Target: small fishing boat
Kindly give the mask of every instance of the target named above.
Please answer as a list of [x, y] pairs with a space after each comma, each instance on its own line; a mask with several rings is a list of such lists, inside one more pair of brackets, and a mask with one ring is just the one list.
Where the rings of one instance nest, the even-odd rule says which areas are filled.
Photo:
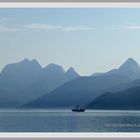
[[77, 105], [74, 109], [71, 110], [74, 112], [84, 112], [85, 110], [85, 109], [80, 107], [80, 106]]

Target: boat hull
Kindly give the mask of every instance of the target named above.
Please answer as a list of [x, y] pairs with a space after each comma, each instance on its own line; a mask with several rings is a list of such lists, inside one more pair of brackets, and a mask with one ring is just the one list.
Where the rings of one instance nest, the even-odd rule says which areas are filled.
[[72, 109], [73, 112], [85, 112], [85, 110], [83, 109], [78, 110]]

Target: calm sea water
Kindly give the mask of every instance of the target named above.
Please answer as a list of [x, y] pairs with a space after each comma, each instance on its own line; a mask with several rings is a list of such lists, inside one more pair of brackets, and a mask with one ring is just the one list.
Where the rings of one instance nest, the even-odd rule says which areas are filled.
[[94, 111], [88, 110], [85, 112], [78, 113], [69, 111], [70, 110], [17, 110], [0, 110], [0, 132], [140, 132], [140, 111], [97, 111], [99, 110]]

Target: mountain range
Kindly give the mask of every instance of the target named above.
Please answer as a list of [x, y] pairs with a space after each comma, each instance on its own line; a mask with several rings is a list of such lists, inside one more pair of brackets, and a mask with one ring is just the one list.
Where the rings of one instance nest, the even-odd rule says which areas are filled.
[[[123, 110], [123, 101], [126, 102], [132, 99], [131, 97], [132, 95], [134, 100], [135, 96], [138, 100], [138, 95], [140, 84], [140, 67], [138, 63], [132, 58], [128, 58], [124, 63], [120, 65], [120, 67], [116, 69], [116, 68], [104, 73], [95, 73], [90, 76], [80, 76], [71, 66], [66, 72], [62, 66], [52, 63], [42, 69], [41, 65], [35, 59], [33, 60], [25, 59], [19, 62], [11, 64], [6, 65], [0, 74], [0, 108], [24, 108], [28, 109], [32, 108], [36, 109], [45, 108], [72, 108], [76, 106], [76, 105], [80, 105], [92, 109], [109, 109], [109, 105], [111, 109], [116, 109], [118, 108], [112, 103], [116, 102], [114, 100], [119, 103], [121, 100]], [[133, 109], [137, 106], [132, 103], [134, 106], [126, 104], [126, 106], [129, 105], [128, 109], [133, 108]], [[109, 100], [110, 104], [104, 104]], [[134, 90], [135, 94], [132, 94]], [[117, 109], [122, 109], [120, 107]]]
[[140, 85], [139, 87], [135, 87], [131, 88], [115, 93], [108, 92], [98, 97], [92, 102], [89, 104], [88, 104], [86, 108], [90, 109], [94, 109], [109, 110], [140, 110]]
[[135, 80], [140, 78], [140, 67], [138, 63], [133, 59], [132, 58], [128, 58], [118, 69], [113, 69], [105, 73], [96, 73], [92, 74], [92, 76], [96, 76], [107, 75], [114, 75], [125, 76], [129, 78], [131, 80]]
[[[135, 80], [140, 78], [140, 67], [137, 63], [136, 61], [131, 58], [129, 58], [117, 69], [110, 70], [110, 71], [105, 73], [89, 76], [84, 77], [82, 76], [64, 84], [48, 94], [41, 97], [40, 98], [29, 103], [24, 106], [26, 108], [71, 108], [77, 105], [85, 106], [90, 102], [106, 92], [111, 91], [119, 91], [128, 87], [130, 87], [127, 85], [132, 85], [132, 87], [136, 85], [132, 82], [133, 80], [135, 84]], [[140, 85], [140, 83], [137, 84]]]
[[5, 66], [0, 75], [0, 107], [5, 108], [9, 107], [12, 108], [18, 107], [25, 103], [35, 99], [41, 96], [50, 92], [59, 86], [60, 86], [66, 82], [67, 82], [80, 76], [79, 75], [79, 74], [75, 72], [73, 68], [70, 68], [66, 73], [64, 70], [61, 66], [54, 64], [50, 64], [44, 68], [41, 67], [39, 63], [35, 60], [29, 61], [31, 60], [25, 59], [24, 60], [17, 63], [9, 64]]

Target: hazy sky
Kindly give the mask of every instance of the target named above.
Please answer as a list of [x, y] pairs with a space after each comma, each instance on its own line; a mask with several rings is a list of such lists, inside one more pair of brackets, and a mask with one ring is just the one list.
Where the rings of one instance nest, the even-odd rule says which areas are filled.
[[140, 64], [140, 9], [128, 8], [121, 8], [123, 9], [115, 8], [114, 9], [108, 8], [94, 8], [84, 9], [80, 8], [74, 9], [73, 8], [67, 9], [66, 8], [60, 9], [54, 9], [50, 8], [42, 9], [31, 9], [0, 9], [0, 71], [6, 64], [20, 61], [25, 58], [34, 59], [34, 58], [38, 60], [42, 66], [46, 66], [50, 63], [55, 63], [63, 66], [65, 70], [72, 66], [78, 72], [82, 75], [87, 75], [91, 74], [95, 72], [100, 72], [107, 71], [113, 68], [118, 67], [122, 63], [129, 57], [134, 58]]

